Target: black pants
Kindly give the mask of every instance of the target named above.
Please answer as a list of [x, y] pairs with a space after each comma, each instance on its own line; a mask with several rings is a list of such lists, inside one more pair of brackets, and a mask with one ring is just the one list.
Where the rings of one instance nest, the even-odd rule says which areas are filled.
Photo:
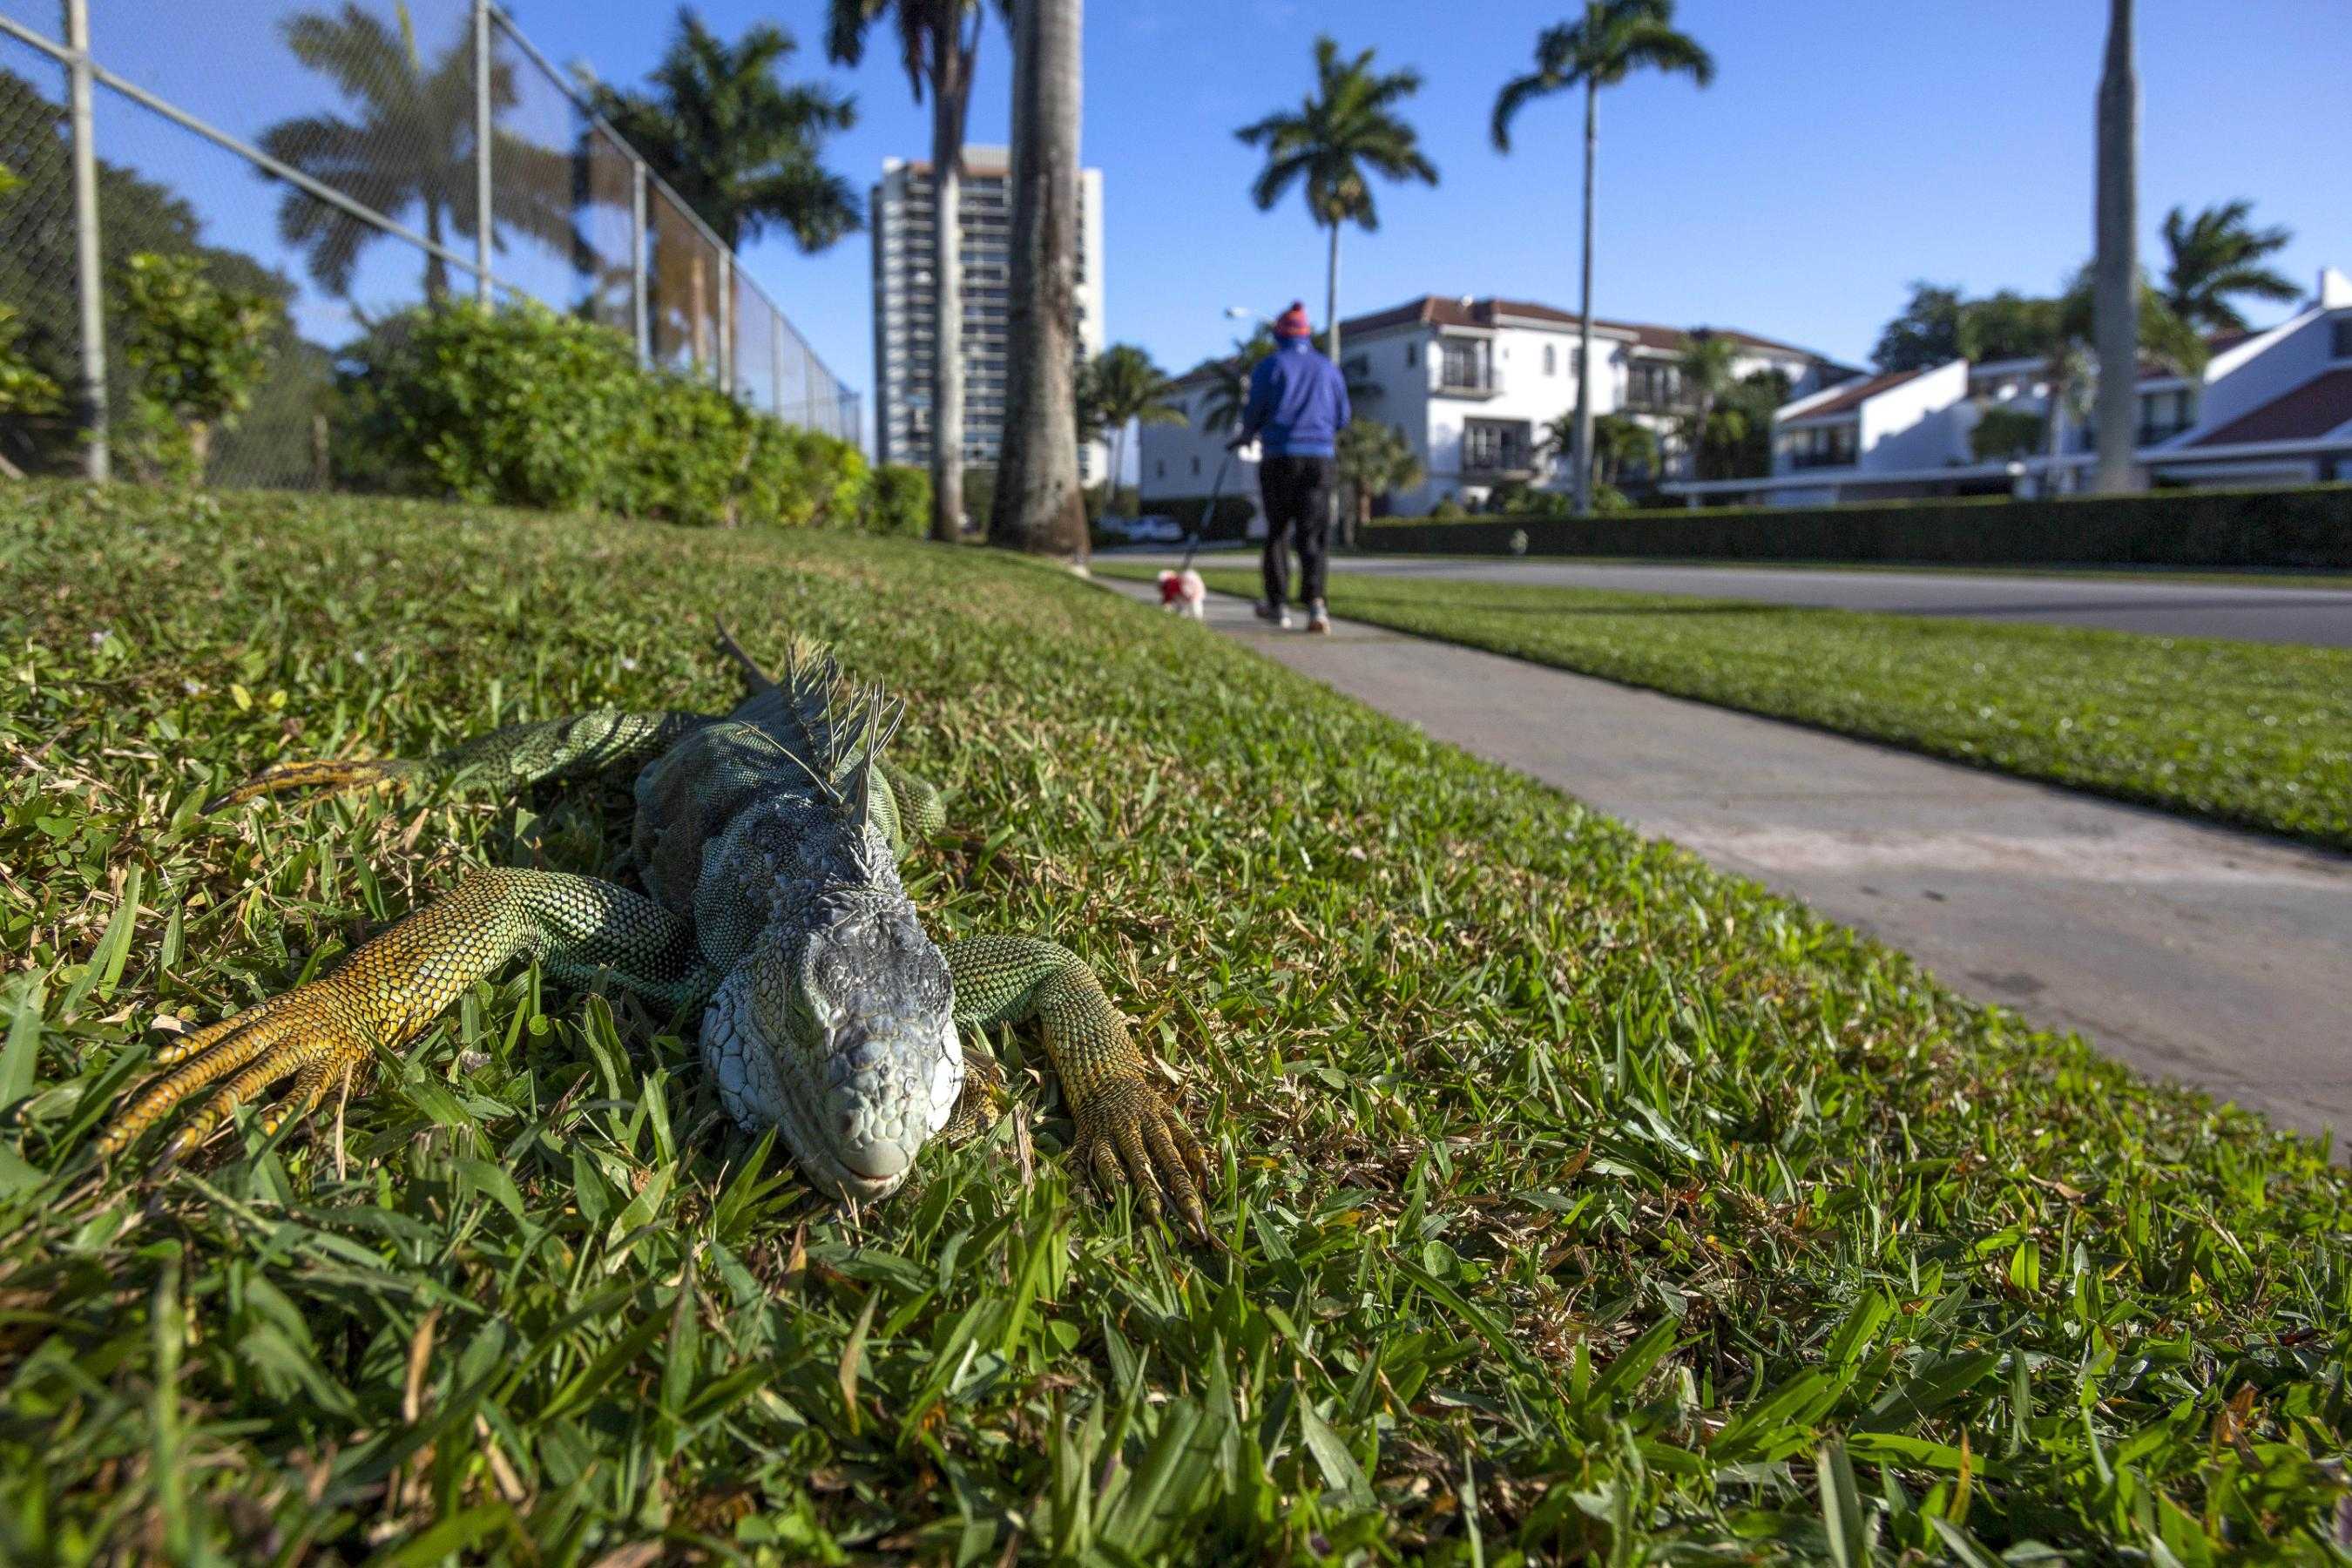
[[1279, 605], [1287, 598], [1288, 577], [1287, 547], [1294, 538], [1300, 560], [1299, 603], [1313, 604], [1324, 599], [1329, 519], [1328, 503], [1333, 459], [1321, 456], [1270, 455], [1260, 465], [1261, 495], [1269, 527], [1262, 562], [1264, 591], [1267, 602]]

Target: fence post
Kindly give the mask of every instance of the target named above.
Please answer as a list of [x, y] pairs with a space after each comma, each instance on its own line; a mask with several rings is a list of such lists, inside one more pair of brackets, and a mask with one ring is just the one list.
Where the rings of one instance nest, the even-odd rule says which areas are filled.
[[488, 307], [492, 300], [491, 263], [494, 234], [491, 157], [493, 110], [490, 0], [473, 0], [473, 21], [475, 97], [477, 227], [476, 258], [478, 302]]
[[721, 249], [719, 282], [717, 365], [717, 377], [719, 387], [732, 396], [736, 390], [733, 370], [733, 305], [734, 290], [733, 275], [734, 260], [731, 251]]
[[72, 169], [76, 225], [76, 263], [86, 445], [83, 455], [85, 476], [100, 483], [110, 478], [110, 424], [104, 329], [103, 283], [94, 139], [93, 96], [87, 0], [64, 0], [64, 18], [69, 58], [68, 66]]
[[633, 185], [632, 206], [633, 237], [633, 302], [635, 334], [641, 365], [649, 368], [653, 363], [648, 294], [647, 170], [644, 163], [632, 156]]

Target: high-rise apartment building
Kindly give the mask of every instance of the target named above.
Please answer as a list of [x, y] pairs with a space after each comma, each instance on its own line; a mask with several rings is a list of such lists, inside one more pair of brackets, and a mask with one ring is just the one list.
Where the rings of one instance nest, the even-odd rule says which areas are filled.
[[[929, 465], [931, 452], [930, 384], [936, 333], [931, 294], [935, 194], [929, 162], [888, 158], [871, 195], [877, 448], [881, 462]], [[992, 467], [999, 458], [1007, 389], [1012, 201], [1008, 148], [968, 145], [963, 153], [960, 201], [965, 415], [963, 438], [965, 462]], [[1104, 348], [1101, 171], [1088, 167], [1081, 172], [1077, 296], [1079, 344], [1089, 358]], [[1100, 442], [1087, 442], [1079, 448], [1081, 477], [1087, 484], [1098, 481], [1108, 455]]]

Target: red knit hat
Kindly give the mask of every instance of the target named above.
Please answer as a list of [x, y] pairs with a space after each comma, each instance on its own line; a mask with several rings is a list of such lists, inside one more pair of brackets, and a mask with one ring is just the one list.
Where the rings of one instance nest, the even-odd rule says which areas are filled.
[[1302, 302], [1295, 300], [1273, 323], [1273, 332], [1278, 338], [1301, 338], [1312, 335], [1310, 322]]

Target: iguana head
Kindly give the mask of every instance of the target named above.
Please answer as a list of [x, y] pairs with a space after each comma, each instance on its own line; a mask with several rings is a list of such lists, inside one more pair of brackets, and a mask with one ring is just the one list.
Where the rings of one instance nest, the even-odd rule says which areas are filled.
[[946, 963], [904, 900], [850, 896], [796, 934], [772, 931], [760, 938], [714, 996], [703, 1021], [704, 1049], [729, 1111], [747, 1127], [772, 1125], [811, 1181], [840, 1196], [866, 1200], [883, 1198], [902, 1184], [921, 1145], [948, 1123], [962, 1090], [964, 1057], [951, 1017], [952, 994]]

